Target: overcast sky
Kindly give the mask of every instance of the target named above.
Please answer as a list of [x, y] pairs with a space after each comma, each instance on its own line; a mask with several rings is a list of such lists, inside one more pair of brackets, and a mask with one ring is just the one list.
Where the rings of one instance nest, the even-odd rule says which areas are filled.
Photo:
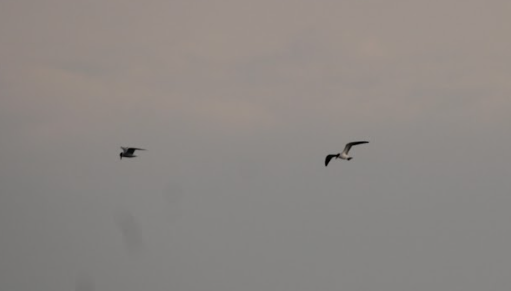
[[[343, 290], [371, 291], [507, 290], [511, 288], [511, 84], [511, 3], [506, 0], [471, 1], [337, 0], [228, 1], [152, 0], [31, 1], [1, 0], [0, 13], [0, 290], [89, 291], [174, 290], [178, 291]], [[346, 142], [365, 139], [371, 142], [352, 149], [352, 161], [334, 161], [325, 169], [324, 156], [341, 151]], [[136, 159], [119, 159], [120, 146], [145, 147]]]

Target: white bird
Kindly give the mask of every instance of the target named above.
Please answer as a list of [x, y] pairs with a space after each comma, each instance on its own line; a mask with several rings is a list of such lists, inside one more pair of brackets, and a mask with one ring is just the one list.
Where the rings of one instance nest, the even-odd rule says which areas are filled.
[[353, 142], [347, 143], [342, 153], [334, 154], [328, 154], [325, 160], [325, 166], [327, 166], [332, 158], [339, 159], [348, 160], [348, 161], [352, 159], [352, 157], [348, 155], [349, 152], [352, 146], [361, 144], [370, 143], [367, 141], [357, 141]]
[[124, 158], [122, 157], [129, 158], [133, 158], [137, 156], [133, 153], [137, 150], [146, 150], [141, 148], [126, 147], [122, 147], [120, 148], [124, 151], [120, 153], [120, 159]]

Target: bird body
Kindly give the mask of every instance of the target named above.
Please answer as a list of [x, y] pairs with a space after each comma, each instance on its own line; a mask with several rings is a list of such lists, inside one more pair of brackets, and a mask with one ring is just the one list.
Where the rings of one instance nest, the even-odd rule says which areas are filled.
[[325, 160], [325, 166], [329, 166], [328, 165], [332, 158], [339, 159], [348, 160], [348, 161], [352, 159], [352, 157], [348, 155], [349, 152], [352, 146], [362, 144], [368, 143], [368, 141], [357, 141], [353, 142], [347, 143], [342, 153], [334, 154], [328, 154]]
[[341, 159], [346, 160], [350, 160], [353, 158], [349, 156], [346, 154], [348, 153], [342, 152], [339, 157]]
[[120, 159], [125, 158], [133, 158], [137, 156], [133, 153], [137, 150], [146, 150], [141, 148], [127, 147], [121, 147], [122, 151], [123, 150], [119, 155], [120, 155]]

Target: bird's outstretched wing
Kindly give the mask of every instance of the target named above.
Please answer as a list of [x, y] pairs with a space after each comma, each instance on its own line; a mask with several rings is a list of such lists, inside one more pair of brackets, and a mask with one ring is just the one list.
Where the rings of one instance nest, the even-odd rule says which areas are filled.
[[361, 144], [370, 143], [367, 141], [357, 141], [353, 142], [347, 143], [343, 151], [344, 154], [348, 154], [348, 153], [350, 150], [352, 146]]
[[329, 163], [331, 159], [337, 156], [340, 156], [337, 154], [330, 154], [326, 156], [325, 163], [325, 167], [328, 166]]
[[124, 152], [128, 154], [132, 154], [137, 150], [146, 150], [142, 148], [137, 148], [131, 147], [129, 148], [124, 148], [122, 149], [126, 151]]

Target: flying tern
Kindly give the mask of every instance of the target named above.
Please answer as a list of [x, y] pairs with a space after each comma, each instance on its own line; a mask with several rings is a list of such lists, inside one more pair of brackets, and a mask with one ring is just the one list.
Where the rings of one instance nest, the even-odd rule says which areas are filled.
[[121, 147], [122, 151], [123, 150], [119, 155], [121, 160], [123, 157], [128, 158], [133, 158], [137, 156], [133, 153], [137, 150], [146, 150], [141, 148], [127, 147]]
[[352, 146], [362, 144], [368, 143], [368, 141], [357, 141], [353, 142], [347, 143], [342, 153], [334, 154], [330, 154], [326, 156], [325, 162], [325, 166], [329, 166], [328, 165], [332, 158], [339, 159], [348, 160], [348, 161], [352, 159], [352, 157], [348, 155], [349, 152]]

